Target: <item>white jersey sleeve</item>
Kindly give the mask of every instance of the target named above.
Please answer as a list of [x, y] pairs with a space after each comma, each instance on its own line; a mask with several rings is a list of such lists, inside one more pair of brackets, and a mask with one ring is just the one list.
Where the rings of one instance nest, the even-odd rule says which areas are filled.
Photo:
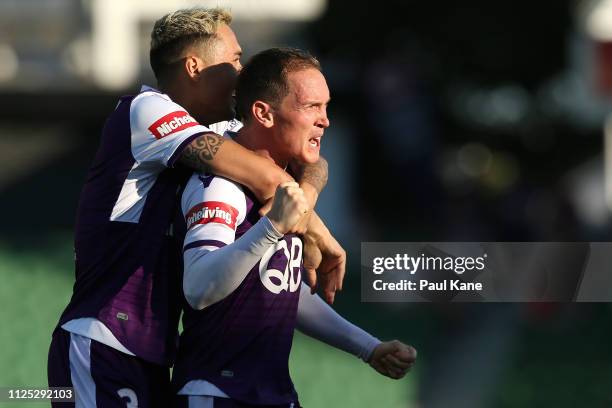
[[244, 192], [238, 184], [219, 176], [194, 173], [187, 184], [182, 196], [181, 207], [186, 225], [186, 233], [184, 243], [184, 249], [203, 247], [207, 249], [215, 249], [234, 242], [236, 229], [244, 220], [246, 215], [246, 200]]
[[183, 249], [184, 268], [183, 283], [183, 290], [187, 301], [192, 308], [200, 310], [223, 299], [234, 291], [270, 247], [276, 244], [283, 235], [277, 231], [267, 217], [263, 217], [236, 241], [236, 227], [243, 222], [246, 216], [246, 198], [241, 188], [233, 182], [218, 176], [204, 176], [195, 174], [189, 181], [183, 193], [181, 207], [187, 229]]
[[223, 135], [227, 135], [229, 131], [229, 133], [235, 133], [239, 131], [243, 126], [242, 122], [236, 119], [231, 119], [233, 120], [215, 123], [208, 126], [211, 130], [218, 134]]
[[296, 326], [298, 330], [305, 334], [358, 357], [367, 362], [370, 358], [374, 350], [381, 342], [380, 340], [346, 320], [327, 304], [317, 295], [312, 295], [309, 285], [303, 284], [301, 288], [297, 314]]
[[200, 124], [182, 107], [171, 100], [167, 95], [150, 90], [141, 93], [132, 100], [130, 108], [131, 146], [134, 159], [140, 163], [149, 163], [172, 167], [182, 149], [198, 135], [212, 131], [208, 128]]

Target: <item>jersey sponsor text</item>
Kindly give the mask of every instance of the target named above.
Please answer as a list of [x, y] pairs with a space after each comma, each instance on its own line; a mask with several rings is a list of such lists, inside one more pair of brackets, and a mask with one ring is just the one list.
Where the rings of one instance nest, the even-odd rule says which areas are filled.
[[175, 111], [164, 116], [151, 125], [148, 129], [157, 139], [163, 138], [175, 132], [181, 131], [187, 128], [198, 125], [198, 122], [185, 111]]
[[217, 201], [207, 201], [197, 205], [190, 209], [185, 218], [186, 226], [188, 230], [193, 226], [199, 224], [206, 224], [210, 222], [214, 222], [223, 224], [235, 230], [238, 210], [226, 203]]

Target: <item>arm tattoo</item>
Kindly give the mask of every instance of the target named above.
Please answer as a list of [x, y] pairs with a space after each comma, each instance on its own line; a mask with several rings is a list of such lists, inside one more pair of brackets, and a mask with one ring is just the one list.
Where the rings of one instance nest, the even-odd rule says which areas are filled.
[[292, 168], [296, 177], [299, 182], [306, 182], [312, 185], [320, 193], [326, 185], [328, 178], [328, 162], [321, 156], [316, 163], [310, 164], [292, 163]]
[[214, 133], [206, 133], [195, 138], [190, 144], [186, 146], [181, 155], [179, 162], [184, 165], [195, 170], [206, 172], [210, 170], [209, 162], [213, 160], [214, 157], [225, 140], [223, 137]]

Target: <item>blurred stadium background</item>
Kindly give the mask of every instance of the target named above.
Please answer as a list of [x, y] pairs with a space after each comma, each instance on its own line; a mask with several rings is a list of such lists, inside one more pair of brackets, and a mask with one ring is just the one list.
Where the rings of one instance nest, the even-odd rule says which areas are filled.
[[0, 15], [0, 386], [41, 386], [46, 384], [46, 355], [52, 329], [70, 295], [73, 276], [71, 233], [78, 194], [105, 118], [121, 94], [138, 92], [140, 82], [155, 85], [148, 64], [148, 37], [153, 21], [169, 10], [196, 5], [228, 6], [235, 15], [234, 28], [247, 56], [270, 46], [291, 45], [309, 49], [321, 59], [332, 92], [331, 123], [322, 147], [330, 163], [330, 183], [320, 199], [320, 212], [349, 252], [348, 279], [335, 308], [381, 338], [399, 338], [419, 349], [418, 369], [400, 383], [382, 379], [355, 359], [298, 335], [290, 364], [304, 406], [399, 407], [612, 407], [612, 306], [608, 304], [366, 304], [360, 302], [359, 249], [362, 241], [610, 241], [612, 198], [612, 121], [605, 122], [612, 109], [612, 0], [515, 0], [450, 2], [301, 0], [217, 1], [1, 0]]

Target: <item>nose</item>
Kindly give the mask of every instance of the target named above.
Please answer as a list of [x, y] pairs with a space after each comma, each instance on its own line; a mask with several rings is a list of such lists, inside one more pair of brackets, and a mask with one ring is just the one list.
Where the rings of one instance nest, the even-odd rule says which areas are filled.
[[327, 115], [326, 108], [324, 108], [323, 107], [321, 116], [318, 119], [316, 126], [317, 126], [324, 129], [329, 127], [330, 124], [329, 119]]

